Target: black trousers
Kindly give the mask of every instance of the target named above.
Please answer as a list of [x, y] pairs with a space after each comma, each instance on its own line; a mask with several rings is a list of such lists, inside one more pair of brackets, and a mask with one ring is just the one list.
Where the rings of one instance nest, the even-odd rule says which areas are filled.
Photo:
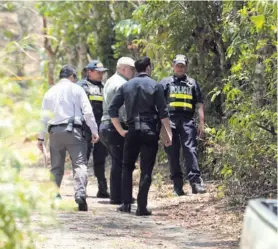
[[147, 201], [149, 189], [152, 181], [152, 173], [155, 162], [156, 156], [158, 149], [158, 135], [154, 132], [146, 130], [147, 131], [140, 131], [129, 128], [128, 132], [126, 135], [124, 145], [123, 171], [122, 180], [122, 195], [123, 203], [128, 204], [132, 203], [132, 174], [135, 167], [136, 160], [137, 160], [140, 153], [140, 167], [141, 171], [139, 189], [137, 200], [138, 208], [143, 209], [147, 207]]
[[[88, 145], [87, 158], [88, 162], [91, 155], [92, 153], [93, 161], [93, 165], [94, 173], [99, 183], [103, 181], [106, 181], [105, 174], [105, 160], [108, 154], [107, 151], [106, 147], [99, 141], [99, 142], [93, 145], [90, 140], [89, 142], [88, 140]], [[88, 168], [92, 166], [88, 164]]]
[[103, 122], [100, 126], [100, 132], [99, 130], [100, 138], [101, 142], [105, 145], [108, 151], [108, 152], [111, 156], [112, 162], [110, 174], [110, 199], [117, 202], [122, 202], [122, 196], [121, 192], [122, 182], [122, 164], [123, 158], [124, 138], [117, 132], [112, 123], [108, 122]]
[[180, 160], [180, 148], [182, 148], [184, 155], [184, 166], [187, 172], [188, 179], [191, 185], [192, 184], [200, 181], [200, 175], [201, 177], [200, 171], [198, 165], [196, 149], [197, 143], [196, 137], [197, 135], [195, 124], [193, 119], [179, 119], [175, 120], [171, 120], [173, 125], [172, 130], [173, 135], [172, 142], [172, 146], [164, 148], [168, 156], [168, 159], [170, 164], [170, 168], [171, 178], [174, 184], [174, 188], [183, 188], [183, 174], [181, 169]]

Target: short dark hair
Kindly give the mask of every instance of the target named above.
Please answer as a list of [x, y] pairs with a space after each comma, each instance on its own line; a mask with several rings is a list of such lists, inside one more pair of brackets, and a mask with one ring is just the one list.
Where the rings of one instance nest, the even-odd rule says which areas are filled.
[[82, 78], [86, 78], [88, 73], [88, 69], [86, 67], [83, 69], [81, 75], [82, 73]]
[[145, 72], [147, 67], [151, 65], [151, 61], [150, 58], [145, 56], [146, 57], [144, 57], [140, 59], [135, 62], [135, 68], [138, 73], [143, 72]]
[[76, 70], [72, 67], [68, 65], [64, 65], [61, 70], [60, 73], [59, 77], [60, 79], [64, 78], [68, 78], [72, 75], [73, 75], [75, 79], [77, 76]]

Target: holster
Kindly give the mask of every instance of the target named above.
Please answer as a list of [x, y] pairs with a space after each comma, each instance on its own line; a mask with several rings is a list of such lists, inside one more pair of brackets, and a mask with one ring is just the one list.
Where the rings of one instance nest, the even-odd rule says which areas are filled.
[[82, 126], [81, 131], [82, 129], [82, 135], [86, 141], [91, 141], [92, 137], [91, 131], [87, 124], [86, 124], [85, 120], [82, 120]]
[[141, 131], [148, 130], [157, 134], [158, 135], [160, 131], [160, 127], [161, 127], [160, 121], [157, 115], [140, 115], [140, 129]]

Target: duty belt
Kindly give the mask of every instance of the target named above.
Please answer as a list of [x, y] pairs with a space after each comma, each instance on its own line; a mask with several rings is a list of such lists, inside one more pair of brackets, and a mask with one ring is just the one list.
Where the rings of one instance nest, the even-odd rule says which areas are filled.
[[113, 123], [109, 120], [105, 120], [100, 122], [103, 124], [104, 124], [108, 125]]
[[[60, 124], [50, 125], [48, 126], [48, 130], [49, 132], [51, 128], [56, 127], [65, 127], [69, 124], [65, 123], [62, 123], [64, 124]], [[73, 127], [76, 128], [82, 128], [82, 125], [78, 124], [74, 124]]]
[[143, 114], [139, 114], [139, 116], [135, 117], [132, 121], [127, 124], [128, 126], [128, 127], [132, 128], [136, 130], [141, 130], [141, 123], [158, 122], [158, 115], [156, 114], [149, 114], [145, 113]]
[[[114, 128], [114, 126], [111, 120], [105, 120], [100, 123], [107, 125], [112, 125]], [[120, 123], [124, 129], [128, 127], [127, 126], [124, 122], [120, 122]]]

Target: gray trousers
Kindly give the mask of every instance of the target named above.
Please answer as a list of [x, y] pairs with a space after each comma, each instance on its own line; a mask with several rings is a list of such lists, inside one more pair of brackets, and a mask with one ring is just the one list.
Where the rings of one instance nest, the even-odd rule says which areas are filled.
[[64, 166], [65, 162], [66, 150], [69, 154], [72, 162], [73, 175], [74, 181], [74, 187], [75, 197], [86, 197], [87, 175], [87, 160], [86, 156], [87, 152], [87, 143], [83, 136], [80, 128], [74, 128], [73, 132], [66, 132], [66, 126], [55, 126], [51, 128], [49, 134], [50, 146], [51, 168], [51, 172], [53, 175], [56, 183], [59, 188], [63, 179], [64, 171]]

